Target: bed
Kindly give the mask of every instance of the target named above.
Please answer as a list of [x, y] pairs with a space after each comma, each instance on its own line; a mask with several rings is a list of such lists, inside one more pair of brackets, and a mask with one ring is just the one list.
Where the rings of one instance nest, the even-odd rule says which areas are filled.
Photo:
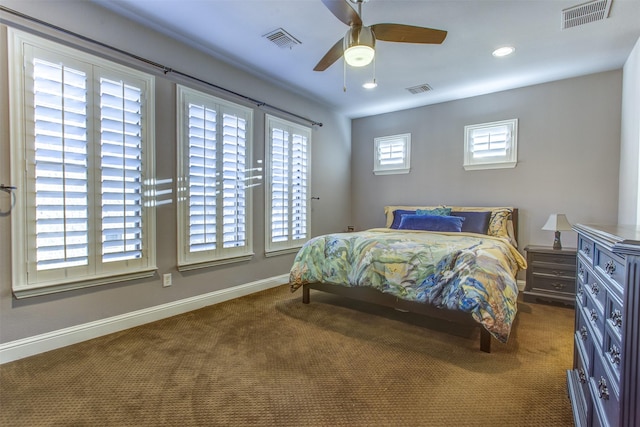
[[517, 229], [518, 209], [509, 207], [411, 206], [385, 206], [386, 227], [348, 233], [336, 233], [311, 238], [298, 252], [290, 272], [290, 288], [292, 292], [302, 287], [302, 303], [310, 303], [310, 288], [355, 299], [456, 322], [480, 326], [480, 349], [490, 353], [492, 336], [502, 343], [507, 341], [516, 315], [518, 291], [516, 277], [518, 270], [526, 268], [526, 262], [517, 249]]

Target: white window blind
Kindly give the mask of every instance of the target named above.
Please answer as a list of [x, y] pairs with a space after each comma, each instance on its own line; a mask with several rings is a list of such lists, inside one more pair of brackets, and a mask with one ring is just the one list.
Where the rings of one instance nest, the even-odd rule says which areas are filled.
[[185, 270], [247, 259], [253, 255], [250, 232], [251, 227], [250, 194], [247, 185], [248, 175], [247, 170], [250, 160], [252, 111], [186, 87], [178, 86], [178, 126], [179, 130], [178, 169], [179, 178], [178, 221], [179, 269]]
[[267, 189], [267, 224], [266, 247], [267, 253], [298, 248], [309, 238], [308, 230], [310, 217], [309, 212], [310, 148], [311, 129], [270, 116], [267, 116], [267, 139], [268, 143], [267, 156], [269, 165]]
[[467, 126], [465, 128], [465, 152], [464, 165], [465, 169], [479, 169], [515, 167], [517, 160], [517, 119]]
[[10, 97], [12, 105], [11, 129], [12, 145], [12, 178], [22, 192], [12, 220], [13, 290], [20, 297], [136, 278], [152, 276], [155, 265], [154, 236], [155, 216], [152, 208], [145, 207], [143, 198], [145, 177], [153, 176], [153, 106], [153, 77], [10, 28], [10, 56], [13, 68]]
[[410, 152], [411, 134], [396, 135], [376, 138], [374, 140], [374, 174], [393, 174], [408, 173], [410, 170]]

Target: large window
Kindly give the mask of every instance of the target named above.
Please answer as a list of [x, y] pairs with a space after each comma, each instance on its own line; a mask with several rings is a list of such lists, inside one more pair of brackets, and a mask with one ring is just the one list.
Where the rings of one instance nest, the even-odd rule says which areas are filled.
[[178, 268], [184, 270], [249, 259], [252, 255], [251, 216], [251, 192], [248, 187], [251, 154], [252, 110], [219, 99], [186, 87], [178, 85]]
[[19, 297], [154, 275], [155, 265], [155, 214], [145, 197], [147, 186], [153, 178], [153, 105], [154, 81], [152, 76], [16, 30], [9, 29], [11, 71], [10, 75], [12, 180], [18, 187], [18, 200], [12, 218], [13, 291]]
[[267, 115], [266, 131], [268, 172], [266, 191], [266, 254], [274, 254], [296, 250], [309, 238], [310, 213], [309, 208], [311, 133], [310, 128], [302, 126], [271, 116]]

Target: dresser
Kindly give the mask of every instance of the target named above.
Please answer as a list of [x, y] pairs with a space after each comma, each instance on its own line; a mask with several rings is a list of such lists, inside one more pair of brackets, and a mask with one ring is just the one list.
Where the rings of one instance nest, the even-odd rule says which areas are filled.
[[640, 427], [640, 229], [632, 226], [591, 226], [578, 224], [573, 227], [578, 234], [574, 348], [573, 369], [567, 372], [567, 387], [576, 426]]
[[573, 306], [575, 299], [576, 273], [576, 249], [561, 249], [557, 250], [547, 246], [527, 246], [525, 250], [527, 254], [527, 263], [526, 284], [523, 296], [524, 302], [535, 302], [541, 300], [545, 301], [558, 302]]

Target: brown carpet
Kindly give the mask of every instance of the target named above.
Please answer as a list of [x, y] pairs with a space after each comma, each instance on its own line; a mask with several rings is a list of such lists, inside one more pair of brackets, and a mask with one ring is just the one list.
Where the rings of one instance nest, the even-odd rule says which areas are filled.
[[519, 313], [508, 345], [493, 341], [491, 354], [479, 352], [479, 329], [447, 331], [452, 325], [312, 291], [310, 305], [302, 305], [300, 290], [293, 294], [284, 286], [0, 366], [0, 426], [405, 426], [572, 426], [572, 416], [565, 385], [565, 372], [572, 364], [573, 309], [520, 302]]

